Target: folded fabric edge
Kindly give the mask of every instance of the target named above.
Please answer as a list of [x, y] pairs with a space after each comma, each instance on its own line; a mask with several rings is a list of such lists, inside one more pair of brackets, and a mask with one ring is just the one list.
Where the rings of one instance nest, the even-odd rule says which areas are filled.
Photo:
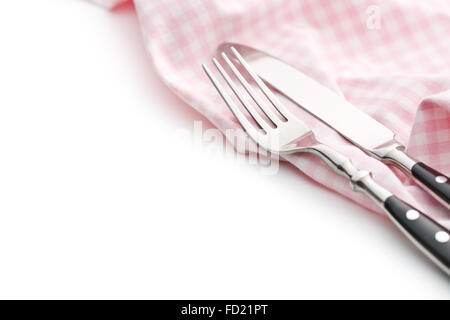
[[125, 4], [130, 3], [133, 1], [131, 0], [86, 0], [88, 1], [95, 4], [108, 9], [111, 10], [117, 9], [119, 7]]

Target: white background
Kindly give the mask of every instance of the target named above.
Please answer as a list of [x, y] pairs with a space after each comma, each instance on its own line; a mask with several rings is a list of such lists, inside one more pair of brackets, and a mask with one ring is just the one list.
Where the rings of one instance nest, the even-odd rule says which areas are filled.
[[187, 139], [179, 136], [180, 129], [192, 133], [194, 120], [206, 121], [177, 98], [159, 80], [145, 52], [137, 20], [131, 5], [112, 13], [83, 1], [75, 0], [3, 1], [0, 18], [0, 298], [245, 298], [249, 299], [354, 298], [450, 298], [450, 281], [418, 252], [388, 221], [319, 186], [291, 167], [283, 165], [277, 175], [262, 175], [258, 166], [239, 163], [217, 153], [206, 143], [198, 147], [190, 146]]

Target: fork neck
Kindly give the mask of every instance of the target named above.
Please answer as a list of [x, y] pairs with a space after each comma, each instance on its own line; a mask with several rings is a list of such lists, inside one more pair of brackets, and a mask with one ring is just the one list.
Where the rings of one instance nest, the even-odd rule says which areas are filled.
[[288, 153], [305, 152], [314, 154], [327, 164], [334, 172], [348, 179], [353, 190], [359, 192], [361, 192], [367, 195], [381, 207], [384, 207], [384, 202], [393, 194], [388, 191], [379, 185], [373, 180], [370, 172], [365, 170], [359, 170], [353, 165], [350, 159], [327, 146], [322, 144], [316, 144], [311, 146], [292, 148]]

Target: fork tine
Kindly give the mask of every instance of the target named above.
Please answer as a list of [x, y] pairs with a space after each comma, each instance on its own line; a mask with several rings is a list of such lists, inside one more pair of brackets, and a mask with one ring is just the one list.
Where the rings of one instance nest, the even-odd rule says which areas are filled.
[[244, 97], [232, 80], [220, 64], [216, 59], [212, 59], [216, 67], [227, 83], [235, 94], [239, 100], [255, 121], [259, 126], [267, 132], [272, 128], [268, 125], [268, 124], [260, 115], [256, 110], [256, 109], [249, 104]]
[[250, 85], [242, 75], [224, 52], [222, 52], [222, 56], [225, 61], [239, 81], [244, 87], [248, 93], [268, 118], [277, 126], [281, 123], [280, 119], [268, 106], [255, 92]]
[[251, 137], [255, 139], [258, 133], [256, 129], [248, 120], [242, 112], [234, 103], [230, 97], [226, 94], [224, 89], [219, 83], [205, 64], [202, 64], [202, 68], [226, 104], [235, 117], [244, 129]]
[[235, 48], [231, 46], [231, 50], [235, 56], [239, 61], [243, 67], [249, 74], [263, 92], [264, 94], [283, 117], [287, 120], [291, 118], [291, 114], [272, 92], [264, 83], [258, 75], [253, 72], [248, 64]]

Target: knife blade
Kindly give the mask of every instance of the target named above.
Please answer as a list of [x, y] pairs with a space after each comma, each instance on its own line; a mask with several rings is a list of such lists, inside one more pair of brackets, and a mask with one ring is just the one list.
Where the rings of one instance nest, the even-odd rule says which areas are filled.
[[233, 47], [237, 49], [256, 73], [265, 81], [295, 103], [328, 125], [368, 154], [386, 163], [398, 166], [413, 177], [419, 185], [445, 206], [450, 209], [450, 180], [448, 176], [412, 158], [404, 152], [405, 147], [395, 139], [395, 133], [350, 103], [342, 96], [284, 62], [263, 52], [250, 47], [234, 43], [225, 43], [219, 46], [218, 50], [226, 51]]

